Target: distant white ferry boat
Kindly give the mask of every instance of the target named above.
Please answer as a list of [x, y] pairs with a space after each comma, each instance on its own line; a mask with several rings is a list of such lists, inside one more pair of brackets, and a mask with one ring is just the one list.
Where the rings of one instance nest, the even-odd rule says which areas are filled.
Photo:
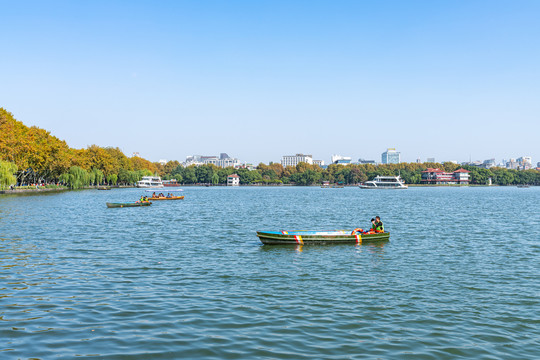
[[164, 187], [164, 186], [160, 177], [150, 176], [143, 176], [141, 180], [137, 182], [137, 187], [142, 188], [160, 188]]
[[360, 184], [359, 187], [363, 189], [407, 189], [408, 187], [399, 176], [376, 176], [372, 181], [368, 181], [363, 184]]

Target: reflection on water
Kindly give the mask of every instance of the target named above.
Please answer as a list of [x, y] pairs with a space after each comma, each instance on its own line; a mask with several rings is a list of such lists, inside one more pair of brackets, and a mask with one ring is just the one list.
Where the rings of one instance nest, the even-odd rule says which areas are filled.
[[[509, 188], [417, 188], [399, 192], [365, 192], [350, 187], [333, 192], [318, 188], [186, 188], [184, 201], [157, 203], [147, 208], [106, 209], [105, 202], [133, 201], [140, 195], [138, 190], [85, 191], [60, 193], [46, 196], [0, 197], [0, 339], [1, 358], [43, 358], [87, 356], [122, 359], [175, 358], [257, 358], [280, 359], [337, 358], [421, 358], [432, 359], [479, 358], [524, 359], [538, 356], [538, 298], [540, 218], [537, 208], [540, 198], [540, 189], [532, 188], [525, 192]], [[390, 241], [355, 245], [262, 245], [255, 235], [255, 230], [291, 228], [314, 229], [363, 227], [373, 215], [380, 215], [392, 234]], [[524, 219], [525, 227], [509, 230], [509, 219]], [[462, 232], [464, 219], [474, 218], [477, 224]]]

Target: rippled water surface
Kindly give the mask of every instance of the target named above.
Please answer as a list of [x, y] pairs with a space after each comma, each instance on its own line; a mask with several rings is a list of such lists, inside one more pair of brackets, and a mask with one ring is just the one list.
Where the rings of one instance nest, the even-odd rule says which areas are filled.
[[[0, 358], [72, 358], [78, 356], [113, 359], [248, 358], [289, 359], [317, 358], [482, 359], [533, 359], [540, 355], [540, 188], [412, 188], [401, 191], [288, 187], [270, 188], [187, 188], [184, 201], [157, 202], [146, 208], [106, 209], [105, 201], [133, 201], [141, 192], [133, 188], [104, 191], [87, 190], [35, 196], [0, 196]], [[365, 228], [374, 215], [380, 215], [391, 234], [390, 241], [379, 245], [262, 246], [255, 234], [255, 230]]]

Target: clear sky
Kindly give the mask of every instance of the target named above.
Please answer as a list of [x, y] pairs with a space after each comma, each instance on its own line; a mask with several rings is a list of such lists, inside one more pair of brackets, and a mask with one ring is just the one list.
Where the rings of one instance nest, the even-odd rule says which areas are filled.
[[226, 153], [247, 162], [278, 162], [282, 155], [303, 152], [328, 162], [332, 154], [379, 160], [386, 147], [396, 147], [405, 162], [434, 157], [437, 161], [519, 157], [525, 154], [540, 162], [540, 0], [476, 1], [472, 0], [424, 1], [273, 1], [6, 1], [0, 0], [0, 104], [24, 123], [45, 128], [77, 149], [92, 144], [120, 147], [128, 156], [135, 150], [148, 159], [184, 160], [186, 155]]

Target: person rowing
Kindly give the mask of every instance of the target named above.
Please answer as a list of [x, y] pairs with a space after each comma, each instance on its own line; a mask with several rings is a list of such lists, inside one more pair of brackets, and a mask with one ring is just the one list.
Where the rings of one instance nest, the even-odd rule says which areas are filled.
[[374, 231], [377, 233], [383, 233], [384, 231], [384, 227], [383, 223], [380, 218], [379, 216], [376, 216], [374, 224], [372, 221], [374, 228], [375, 226]]
[[361, 228], [357, 228], [352, 231], [351, 235], [354, 235], [359, 233], [362, 234], [384, 233], [384, 226], [379, 216], [375, 216], [377, 217], [371, 219], [371, 221], [372, 225], [370, 229], [365, 231]]

